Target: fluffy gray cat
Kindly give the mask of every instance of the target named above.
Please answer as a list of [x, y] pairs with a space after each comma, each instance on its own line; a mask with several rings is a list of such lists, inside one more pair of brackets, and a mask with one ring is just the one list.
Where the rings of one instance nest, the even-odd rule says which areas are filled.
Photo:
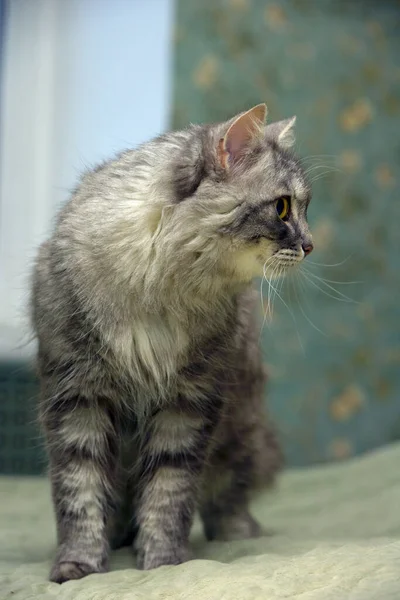
[[33, 321], [39, 345], [38, 362], [41, 385], [40, 418], [46, 437], [59, 546], [49, 578], [58, 583], [107, 570], [109, 546], [134, 543], [139, 568], [148, 569], [167, 564], [177, 564], [189, 559], [188, 539], [195, 509], [199, 509], [207, 538], [226, 540], [260, 535], [260, 528], [248, 511], [249, 492], [257, 485], [272, 482], [282, 463], [279, 446], [263, 408], [264, 371], [258, 343], [260, 328], [253, 309], [258, 297], [250, 286], [253, 277], [294, 267], [313, 249], [305, 214], [311, 193], [299, 162], [292, 153], [294, 118], [265, 126], [266, 107], [263, 103], [221, 125], [190, 126], [186, 131], [167, 133], [88, 172], [59, 215], [52, 237], [40, 248], [33, 280]]

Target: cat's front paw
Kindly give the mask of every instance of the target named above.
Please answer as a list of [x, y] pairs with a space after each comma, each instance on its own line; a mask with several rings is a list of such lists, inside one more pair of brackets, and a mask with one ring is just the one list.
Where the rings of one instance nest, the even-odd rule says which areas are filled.
[[105, 573], [108, 569], [108, 547], [102, 546], [91, 550], [77, 539], [74, 545], [63, 544], [58, 547], [57, 553], [49, 577], [50, 581], [57, 583], [63, 583], [70, 580], [80, 579], [88, 575], [95, 573]]
[[50, 581], [61, 584], [67, 581], [72, 580], [80, 579], [90, 574], [103, 571], [100, 569], [98, 570], [87, 564], [79, 562], [56, 562], [53, 566], [50, 573]]
[[188, 548], [182, 547], [159, 547], [149, 548], [145, 550], [140, 548], [137, 551], [137, 568], [143, 570], [148, 570], [156, 568], [160, 566], [169, 565], [178, 565], [191, 559], [191, 554]]

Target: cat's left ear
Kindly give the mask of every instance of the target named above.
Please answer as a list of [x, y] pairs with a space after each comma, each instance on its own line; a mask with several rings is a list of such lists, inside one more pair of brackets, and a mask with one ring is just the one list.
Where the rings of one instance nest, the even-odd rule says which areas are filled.
[[294, 129], [296, 121], [296, 116], [280, 121], [272, 123], [265, 128], [265, 133], [266, 137], [274, 141], [281, 147], [285, 149], [289, 148], [293, 146], [295, 142], [295, 134]]
[[238, 116], [229, 127], [223, 138], [219, 140], [217, 151], [218, 161], [223, 168], [227, 169], [239, 161], [253, 145], [256, 139], [263, 135], [264, 124], [267, 113], [267, 106], [263, 103]]

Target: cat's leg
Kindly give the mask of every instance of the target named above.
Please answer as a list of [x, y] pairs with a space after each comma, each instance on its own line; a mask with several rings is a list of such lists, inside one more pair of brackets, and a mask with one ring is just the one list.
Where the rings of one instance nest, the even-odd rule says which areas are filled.
[[232, 376], [233, 385], [228, 385], [222, 390], [226, 397], [225, 408], [214, 436], [215, 441], [203, 482], [200, 508], [205, 534], [208, 539], [230, 540], [256, 537], [261, 534], [261, 528], [252, 516], [249, 509], [249, 501], [254, 489], [271, 486], [283, 464], [282, 451], [273, 425], [265, 412], [264, 395], [266, 376], [258, 343], [259, 332], [255, 326], [244, 333], [242, 349]]
[[107, 522], [115, 501], [116, 489], [117, 437], [112, 420], [105, 407], [101, 407], [98, 403], [89, 403], [85, 398], [75, 396], [62, 398], [48, 402], [41, 419], [45, 430], [48, 449], [53, 500], [57, 524], [58, 546], [56, 556], [50, 575], [50, 580], [59, 583], [74, 579], [78, 579], [91, 573], [107, 571], [109, 547], [107, 537]]
[[136, 509], [136, 519], [139, 531], [135, 546], [137, 553], [137, 568], [149, 569], [168, 564], [178, 564], [190, 559], [188, 540], [196, 506], [200, 479], [208, 443], [213, 430], [219, 407], [219, 400], [212, 400], [208, 409], [203, 403], [202, 410], [168, 410], [160, 411], [153, 417], [142, 452], [142, 464], [141, 491]]
[[249, 478], [249, 463], [245, 461], [241, 464], [235, 464], [232, 469], [221, 470], [216, 468], [208, 470], [207, 479], [205, 480], [200, 512], [203, 523], [205, 536], [209, 540], [229, 541], [257, 537], [263, 534], [261, 528], [249, 511], [249, 495], [251, 487], [251, 475]]
[[210, 464], [205, 474], [201, 498], [200, 512], [204, 527], [204, 531], [208, 540], [216, 540], [227, 541], [261, 536], [263, 532], [260, 526], [250, 513], [249, 503], [252, 492], [255, 488], [271, 486], [282, 466], [282, 453], [273, 428], [269, 422], [263, 420], [261, 414], [259, 421], [251, 426], [247, 426], [236, 424], [236, 435], [231, 431], [223, 446], [218, 447], [210, 458]]

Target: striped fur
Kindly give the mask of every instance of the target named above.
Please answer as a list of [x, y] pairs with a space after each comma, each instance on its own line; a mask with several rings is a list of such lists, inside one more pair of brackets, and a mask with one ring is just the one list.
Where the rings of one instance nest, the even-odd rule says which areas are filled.
[[[186, 131], [166, 134], [134, 151], [128, 151], [87, 174], [59, 215], [53, 235], [40, 249], [33, 279], [33, 321], [39, 344], [38, 363], [41, 385], [40, 419], [46, 436], [58, 536], [58, 548], [50, 579], [58, 583], [108, 569], [109, 546], [134, 542], [140, 569], [180, 563], [189, 557], [188, 539], [194, 512], [199, 507], [208, 539], [227, 539], [257, 535], [261, 530], [248, 511], [249, 494], [256, 485], [271, 484], [282, 463], [280, 449], [263, 407], [264, 372], [258, 343], [259, 327], [254, 316], [257, 297], [251, 288], [251, 277], [261, 273], [265, 262], [275, 257], [284, 269], [302, 258], [301, 244], [308, 235], [305, 214], [310, 192], [298, 162], [286, 149], [281, 138], [292, 124], [275, 125], [271, 130], [260, 125], [238, 162], [218, 164], [217, 143], [233, 122], [212, 126], [193, 126]], [[283, 227], [266, 201], [292, 189], [296, 221]]]

